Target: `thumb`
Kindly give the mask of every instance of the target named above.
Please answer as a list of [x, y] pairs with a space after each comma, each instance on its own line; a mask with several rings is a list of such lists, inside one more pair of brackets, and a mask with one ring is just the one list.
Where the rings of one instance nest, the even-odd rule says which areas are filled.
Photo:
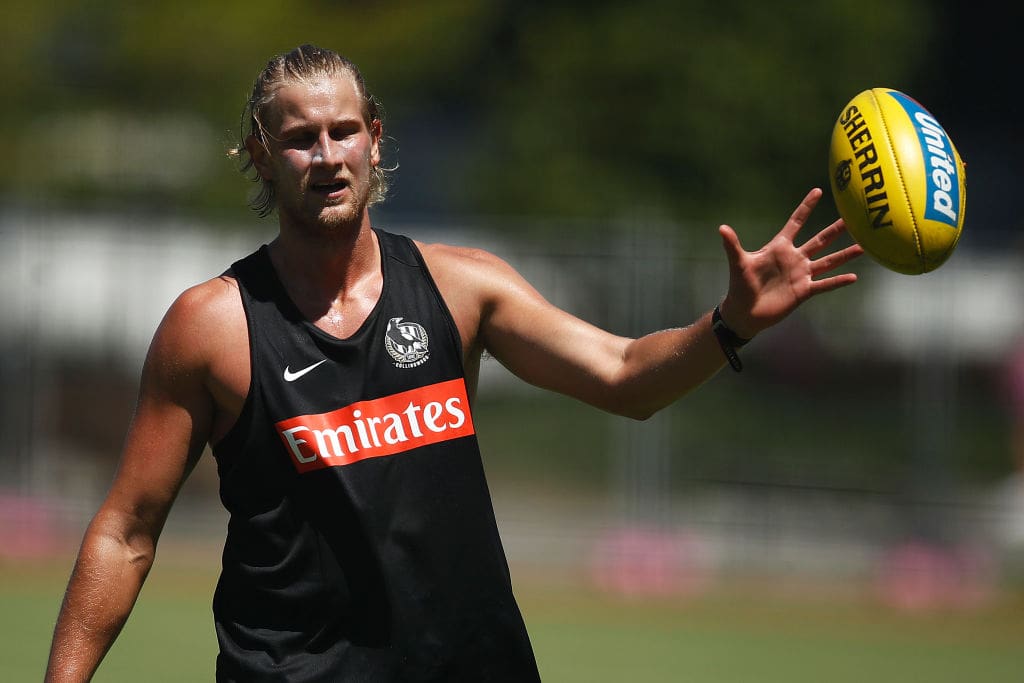
[[722, 239], [723, 247], [730, 265], [736, 265], [744, 252], [737, 233], [729, 226], [724, 224], [719, 226], [719, 233]]

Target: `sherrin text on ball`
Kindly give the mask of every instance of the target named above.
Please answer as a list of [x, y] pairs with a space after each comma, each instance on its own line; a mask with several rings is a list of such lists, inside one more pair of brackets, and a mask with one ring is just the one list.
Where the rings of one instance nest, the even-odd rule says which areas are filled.
[[833, 128], [829, 156], [830, 184], [838, 210], [852, 236], [870, 256], [886, 267], [904, 274], [918, 274], [934, 270], [949, 258], [960, 239], [965, 215], [966, 193], [964, 165], [952, 140], [936, 119], [918, 102], [904, 93], [888, 88], [873, 88], [860, 93], [843, 108]]

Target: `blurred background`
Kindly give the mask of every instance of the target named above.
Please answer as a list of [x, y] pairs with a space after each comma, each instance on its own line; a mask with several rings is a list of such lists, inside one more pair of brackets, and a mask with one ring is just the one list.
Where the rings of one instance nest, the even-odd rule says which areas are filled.
[[[81, 533], [109, 485], [136, 396], [142, 359], [161, 316], [175, 296], [275, 236], [276, 219], [259, 220], [245, 205], [252, 184], [224, 152], [238, 140], [241, 113], [256, 74], [272, 56], [307, 41], [335, 49], [356, 62], [385, 110], [386, 162], [395, 166], [393, 194], [373, 214], [376, 225], [422, 239], [484, 247], [510, 261], [556, 304], [615, 332], [632, 335], [689, 322], [721, 300], [727, 275], [716, 226], [732, 224], [749, 250], [771, 238], [810, 186], [828, 187], [827, 152], [833, 121], [849, 98], [869, 87], [894, 87], [918, 99], [943, 123], [968, 166], [968, 210], [961, 246], [941, 270], [916, 277], [895, 275], [863, 259], [859, 285], [814, 301], [744, 350], [744, 373], [723, 372], [693, 394], [644, 424], [616, 418], [522, 384], [493, 361], [487, 362], [475, 417], [503, 536], [544, 670], [563, 680], [552, 640], [572, 631], [547, 611], [551, 596], [581, 591], [625, 625], [636, 605], [673, 605], [675, 619], [740, 585], [751, 600], [779, 594], [795, 600], [835, 595], [897, 614], [1001, 614], [998, 631], [1024, 636], [1024, 328], [1021, 217], [1012, 199], [1023, 182], [1018, 32], [1023, 12], [1018, 5], [897, 0], [755, 3], [736, 1], [531, 2], [451, 0], [355, 3], [318, 0], [149, 3], [6, 0], [1, 30], [3, 163], [0, 167], [0, 467], [0, 571], [12, 591], [50, 566], [33, 652], [43, 651]], [[212, 458], [206, 457], [183, 490], [165, 532], [160, 563], [204, 577], [190, 594], [207, 607], [225, 526]], [[813, 220], [822, 227], [837, 215], [827, 195]]]

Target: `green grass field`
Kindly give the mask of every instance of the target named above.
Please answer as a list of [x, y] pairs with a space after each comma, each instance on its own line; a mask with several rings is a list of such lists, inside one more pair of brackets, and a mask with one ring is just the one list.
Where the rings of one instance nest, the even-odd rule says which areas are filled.
[[[558, 683], [645, 682], [666, 681], [790, 683], [827, 681], [831, 683], [905, 681], [994, 683], [1022, 681], [1021, 647], [1024, 642], [1024, 596], [1006, 596], [988, 606], [967, 610], [911, 614], [891, 610], [845, 593], [816, 591], [816, 597], [788, 595], [748, 584], [723, 587], [698, 599], [625, 601], [531, 577], [518, 582], [518, 593], [545, 681]], [[94, 679], [98, 682], [212, 681], [215, 642], [209, 607], [214, 575], [158, 562], [127, 626]], [[41, 680], [51, 633], [69, 563], [38, 565], [0, 565], [0, 680], [15, 682]]]

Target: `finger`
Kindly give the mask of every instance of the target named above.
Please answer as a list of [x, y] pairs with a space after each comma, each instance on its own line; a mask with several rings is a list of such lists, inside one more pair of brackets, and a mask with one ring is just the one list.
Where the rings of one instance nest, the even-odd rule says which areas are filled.
[[812, 257], [829, 246], [841, 235], [845, 232], [846, 228], [844, 221], [839, 219], [822, 230], [803, 244], [799, 249], [808, 257]]
[[824, 273], [829, 272], [846, 264], [865, 253], [863, 249], [859, 244], [855, 244], [839, 251], [834, 252], [812, 262], [811, 267], [812, 278]]
[[856, 273], [845, 273], [819, 280], [812, 281], [809, 290], [809, 297], [853, 284], [858, 281]]
[[800, 230], [805, 224], [823, 194], [821, 188], [813, 188], [805, 197], [794, 211], [780, 233], [784, 237], [792, 241]]

